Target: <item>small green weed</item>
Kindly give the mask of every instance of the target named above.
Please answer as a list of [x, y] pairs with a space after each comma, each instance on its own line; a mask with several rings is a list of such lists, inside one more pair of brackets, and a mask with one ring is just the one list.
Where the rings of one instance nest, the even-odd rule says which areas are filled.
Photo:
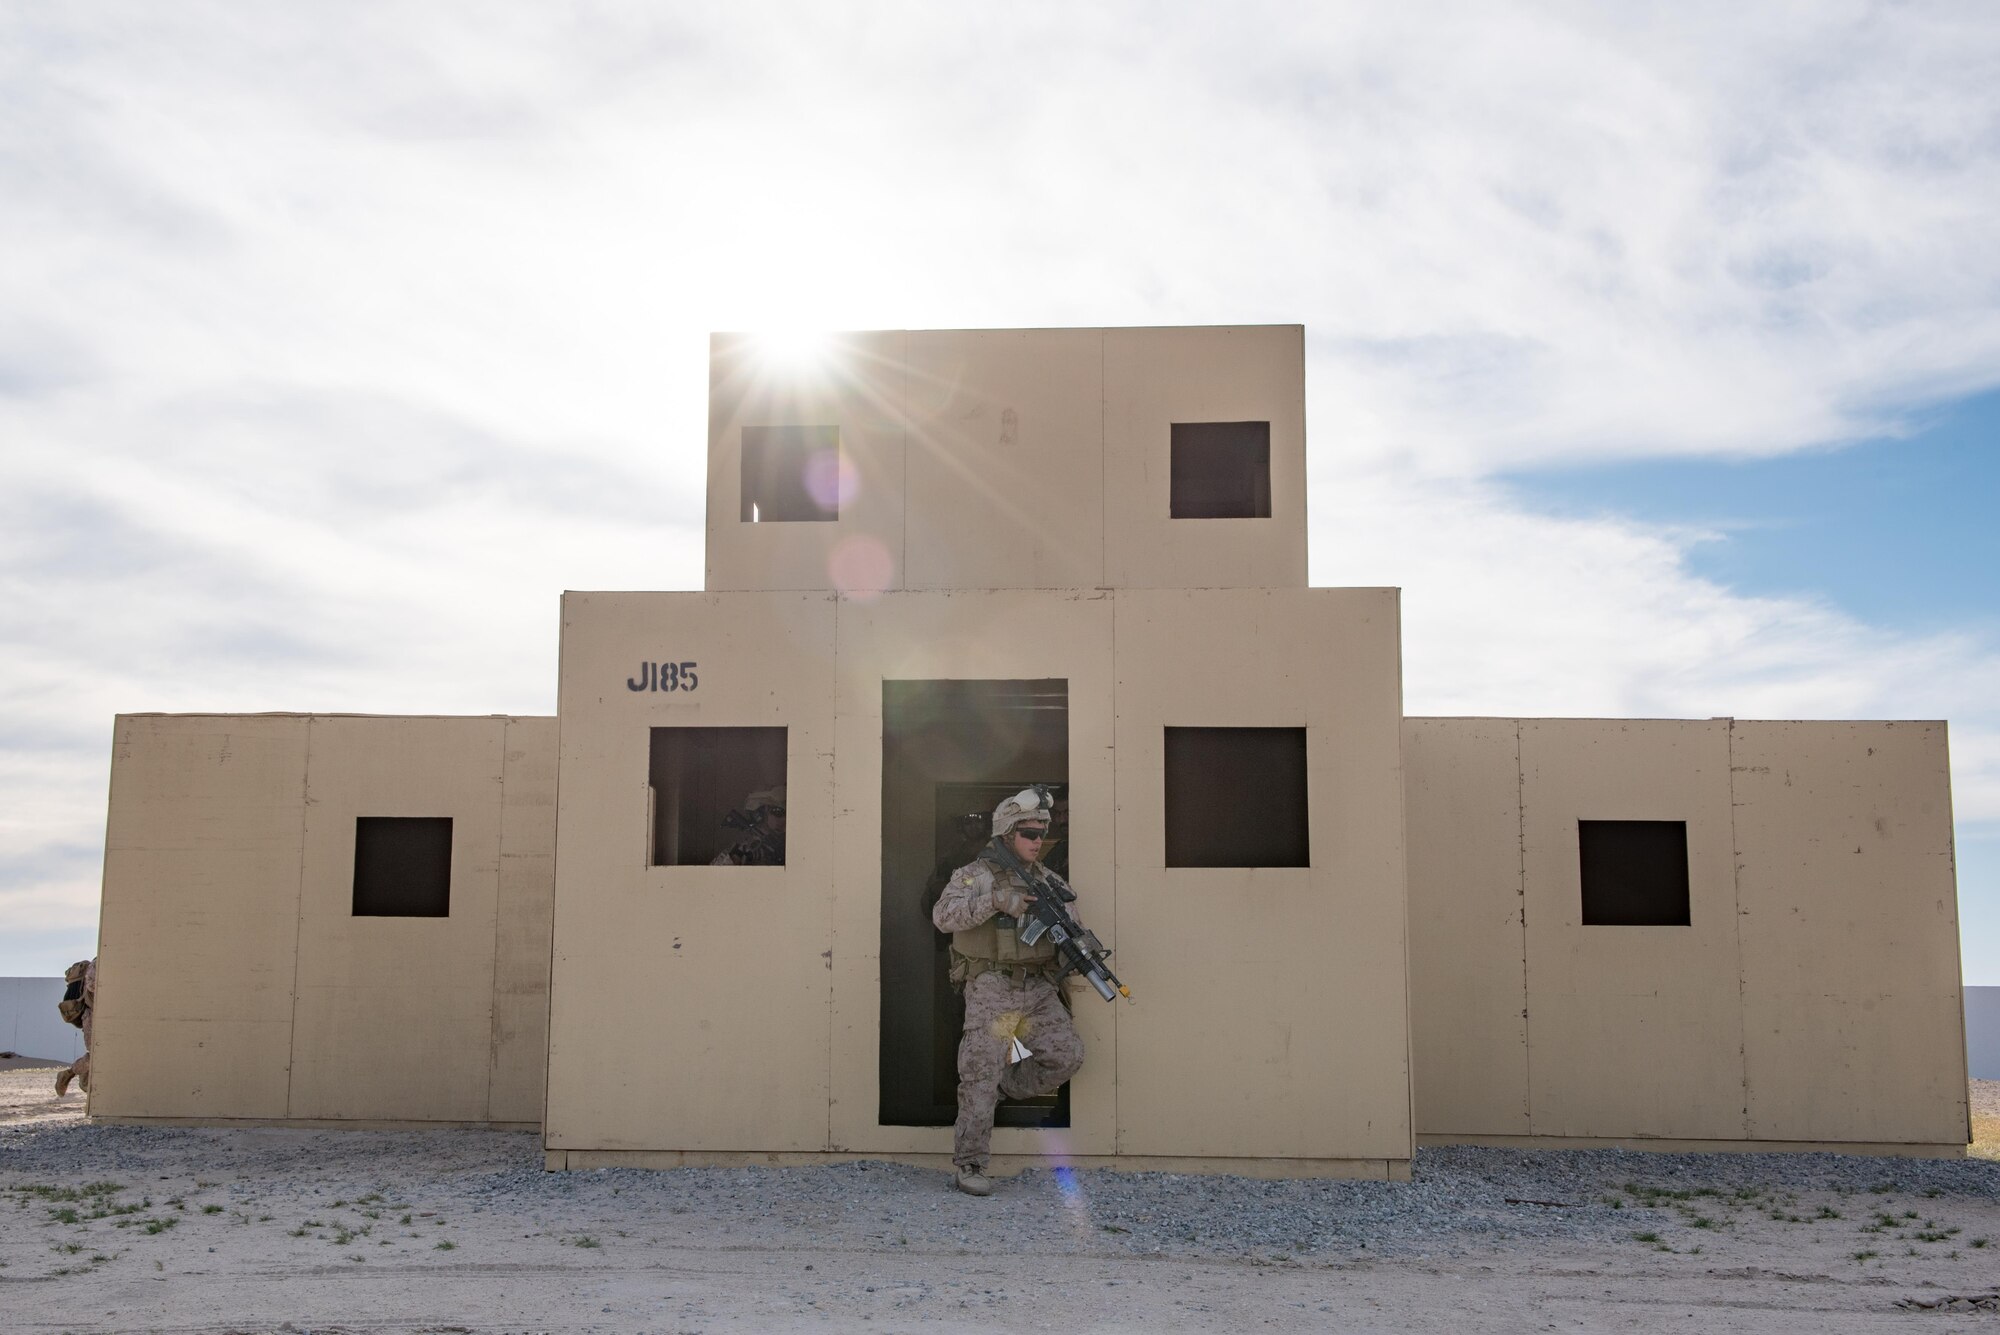
[[114, 1195], [123, 1189], [122, 1184], [110, 1181], [97, 1181], [75, 1188], [36, 1184], [30, 1184], [9, 1189], [28, 1197], [56, 1201], [80, 1201], [94, 1197]]

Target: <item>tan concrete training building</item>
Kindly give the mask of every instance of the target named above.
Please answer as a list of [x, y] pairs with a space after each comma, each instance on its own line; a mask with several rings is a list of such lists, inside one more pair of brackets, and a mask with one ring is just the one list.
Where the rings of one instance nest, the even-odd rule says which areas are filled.
[[[948, 1163], [958, 1020], [927, 898], [978, 841], [972, 816], [1033, 781], [1070, 797], [1069, 874], [1134, 1001], [1075, 1000], [1087, 1063], [1059, 1096], [1000, 1109], [997, 1167], [1052, 1161], [1262, 1174], [1404, 1176], [1419, 1142], [1805, 1147], [1954, 1155], [1969, 1139], [1945, 726], [1940, 723], [1405, 718], [1397, 590], [1307, 586], [1303, 330], [1285, 327], [882, 332], [841, 335], [817, 366], [779, 366], [747, 335], [712, 341], [705, 591], [565, 594], [557, 719], [135, 714], [117, 719], [104, 892], [93, 1116], [121, 1120], [540, 1124], [550, 1168], [869, 1157]], [[783, 865], [712, 865], [748, 792], [785, 789]]]

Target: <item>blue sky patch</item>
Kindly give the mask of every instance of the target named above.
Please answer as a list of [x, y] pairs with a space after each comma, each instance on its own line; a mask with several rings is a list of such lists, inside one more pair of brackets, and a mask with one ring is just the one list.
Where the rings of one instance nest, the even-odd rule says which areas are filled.
[[1670, 460], [1601, 464], [1508, 474], [1500, 479], [1525, 508], [1566, 518], [1608, 514], [1657, 524], [1713, 530], [1722, 536], [1693, 545], [1688, 557], [1692, 572], [1750, 596], [1812, 596], [1875, 625], [1909, 632], [2000, 631], [2000, 527], [1993, 514], [2000, 483], [2000, 390], [1957, 401], [1924, 416], [1906, 436], [1756, 460]]

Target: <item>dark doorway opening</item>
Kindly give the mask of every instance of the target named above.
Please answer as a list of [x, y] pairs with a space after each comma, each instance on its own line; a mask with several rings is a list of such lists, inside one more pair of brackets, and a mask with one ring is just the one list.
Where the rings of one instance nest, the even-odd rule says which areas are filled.
[[[1035, 782], [1067, 786], [1067, 682], [1061, 679], [884, 681], [883, 695], [882, 887], [879, 1124], [909, 1126], [949, 1126], [956, 1117], [956, 1055], [963, 1022], [963, 1001], [949, 982], [949, 938], [934, 929], [929, 914], [951, 872], [972, 859], [988, 839], [991, 811], [1002, 799]], [[1068, 1127], [1069, 1087], [1034, 1101], [1003, 1101], [996, 1112], [997, 1127]]]

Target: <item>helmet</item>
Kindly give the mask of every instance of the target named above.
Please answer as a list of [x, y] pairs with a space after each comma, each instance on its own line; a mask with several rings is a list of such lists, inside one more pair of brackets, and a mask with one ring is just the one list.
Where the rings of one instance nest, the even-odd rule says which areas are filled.
[[1000, 802], [993, 813], [992, 832], [995, 837], [1006, 835], [1018, 824], [1032, 818], [1049, 819], [1054, 802], [1047, 786], [1036, 784]]

